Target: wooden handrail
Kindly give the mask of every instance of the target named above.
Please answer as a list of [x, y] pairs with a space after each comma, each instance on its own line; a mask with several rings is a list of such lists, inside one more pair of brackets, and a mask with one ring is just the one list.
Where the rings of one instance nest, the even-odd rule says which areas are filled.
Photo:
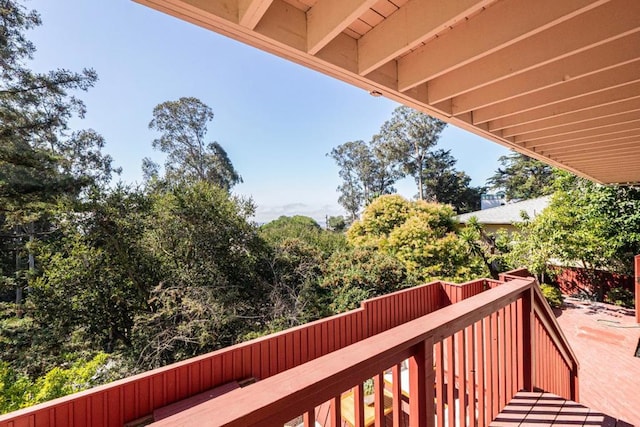
[[366, 339], [242, 389], [233, 391], [218, 398], [154, 424], [158, 426], [180, 425], [187, 426], [199, 426], [206, 419], [210, 425], [233, 426], [264, 425], [280, 425], [302, 413], [331, 399], [350, 388], [415, 354], [425, 342], [437, 342], [469, 327], [523, 297], [535, 284], [535, 280], [530, 278], [511, 281], [508, 286], [500, 286], [436, 311], [432, 313]]

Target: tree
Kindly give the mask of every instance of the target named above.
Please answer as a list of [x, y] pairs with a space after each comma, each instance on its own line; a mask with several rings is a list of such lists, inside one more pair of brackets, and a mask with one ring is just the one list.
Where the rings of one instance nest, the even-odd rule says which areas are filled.
[[476, 217], [471, 217], [467, 224], [460, 232], [460, 236], [471, 255], [482, 260], [493, 279], [498, 279], [500, 273], [509, 270], [507, 262], [504, 255], [509, 252], [512, 239], [508, 232], [503, 230], [499, 230], [494, 234], [487, 233], [478, 221]]
[[[193, 180], [201, 180], [215, 184], [228, 191], [237, 183], [241, 183], [242, 179], [233, 166], [226, 152], [218, 142], [204, 142], [207, 131], [207, 123], [213, 119], [213, 113], [210, 107], [203, 103], [198, 99], [190, 97], [183, 97], [176, 101], [168, 101], [156, 106], [153, 111], [153, 118], [148, 127], [160, 133], [160, 137], [153, 140], [153, 147], [167, 154], [167, 158], [165, 162], [165, 175], [170, 181]], [[158, 166], [148, 158], [143, 160], [143, 171], [147, 177], [152, 176], [158, 173]]]
[[287, 217], [283, 216], [260, 227], [259, 234], [268, 243], [268, 249], [265, 255], [269, 267], [267, 277], [271, 287], [269, 294], [269, 331], [280, 330], [328, 315], [328, 291], [319, 287], [323, 267], [332, 254], [345, 248], [346, 240], [343, 234], [324, 230], [311, 218], [303, 216]]
[[325, 265], [321, 282], [323, 288], [330, 290], [331, 294], [329, 308], [334, 314], [357, 308], [363, 300], [390, 293], [402, 288], [411, 286], [415, 284], [414, 278], [403, 263], [391, 255], [373, 248], [360, 247], [342, 249], [336, 252], [330, 257]]
[[[633, 256], [640, 251], [640, 189], [634, 187], [614, 186], [604, 186], [584, 180], [563, 172], [558, 174], [559, 178], [556, 183], [557, 190], [552, 197], [550, 205], [534, 219], [525, 221], [521, 227], [521, 233], [517, 237], [511, 256], [517, 262], [540, 274], [544, 273], [547, 265], [551, 259], [560, 261], [568, 265], [579, 265], [587, 271], [601, 269], [633, 275]], [[595, 297], [601, 301], [604, 296], [604, 289], [599, 283], [594, 282]]]
[[475, 257], [471, 257], [464, 247], [464, 243], [457, 234], [457, 227], [451, 207], [422, 201], [410, 202], [398, 195], [390, 195], [377, 198], [365, 209], [360, 220], [354, 222], [347, 232], [347, 239], [350, 244], [356, 247], [374, 248], [393, 256], [404, 264], [409, 272], [422, 281], [427, 281], [435, 278], [459, 281], [484, 275], [484, 267]]
[[340, 216], [331, 216], [327, 217], [326, 223], [327, 229], [335, 232], [342, 233], [347, 230], [347, 222], [343, 216], [339, 215]]
[[341, 194], [338, 201], [348, 212], [352, 220], [356, 218], [361, 208], [376, 196], [393, 193], [395, 190], [393, 186], [397, 179], [401, 177], [401, 173], [390, 158], [386, 157], [379, 148], [378, 139], [374, 138], [371, 142], [367, 143], [361, 140], [344, 143], [333, 149], [328, 155], [334, 159], [340, 169], [339, 174], [343, 182], [338, 188]]
[[146, 310], [138, 311], [134, 317], [131, 333], [132, 350], [141, 369], [149, 369], [233, 344], [245, 333], [262, 329], [268, 302], [263, 298], [269, 290], [263, 278], [265, 274], [262, 256], [265, 249], [255, 227], [248, 220], [254, 213], [253, 204], [248, 200], [232, 196], [215, 184], [205, 181], [192, 182], [179, 182], [167, 189], [154, 190], [151, 194], [151, 210], [140, 243], [152, 258], [157, 270], [157, 279], [151, 286]]
[[401, 106], [395, 109], [390, 120], [384, 123], [380, 132], [380, 140], [381, 149], [389, 159], [400, 164], [403, 168], [403, 172], [415, 178], [418, 189], [418, 195], [421, 200], [425, 199], [424, 179], [428, 168], [427, 162], [430, 150], [437, 144], [441, 133], [446, 126], [445, 122], [405, 106]]
[[311, 218], [305, 216], [297, 215], [292, 217], [282, 216], [275, 220], [261, 226], [259, 230], [259, 235], [274, 247], [289, 240], [295, 239], [300, 240], [319, 250], [324, 257], [330, 256], [334, 252], [344, 247], [346, 243], [344, 235], [323, 230], [317, 222]]
[[440, 149], [428, 153], [425, 159], [424, 180], [424, 200], [451, 205], [455, 208], [457, 213], [464, 213], [479, 210], [480, 206], [480, 197], [485, 188], [479, 187], [470, 187], [471, 178], [465, 173], [455, 169], [456, 159], [450, 154], [450, 150], [444, 150]]
[[503, 189], [508, 200], [523, 200], [530, 199], [553, 193], [552, 184], [554, 180], [554, 168], [546, 164], [519, 153], [513, 153], [505, 156], [502, 156], [498, 159], [501, 167], [497, 169], [495, 174], [487, 180], [487, 184], [494, 189]]
[[83, 117], [86, 109], [82, 101], [71, 95], [71, 91], [88, 90], [98, 78], [94, 70], [86, 69], [79, 73], [62, 69], [43, 73], [35, 73], [26, 66], [35, 52], [35, 47], [25, 36], [25, 32], [41, 24], [38, 12], [28, 10], [13, 0], [0, 0], [0, 62], [2, 66], [0, 86], [0, 208], [1, 245], [13, 253], [15, 262], [2, 266], [4, 283], [12, 282], [16, 290], [16, 302], [20, 305], [27, 277], [34, 274], [36, 263], [30, 248], [36, 239], [51, 232], [48, 218], [60, 200], [75, 201], [94, 187], [103, 185], [109, 181], [112, 173], [120, 171], [112, 167], [112, 158], [100, 152], [105, 145], [102, 137], [92, 130], [71, 132], [68, 127], [69, 120], [75, 116]]
[[[142, 244], [145, 231], [150, 221], [151, 204], [149, 198], [140, 191], [121, 186], [115, 188], [93, 193], [84, 205], [85, 210], [81, 213], [71, 211], [59, 213], [56, 238], [37, 246], [36, 253], [41, 265], [40, 274], [31, 280], [30, 302], [34, 306], [32, 315], [38, 328], [34, 332], [42, 351], [52, 354], [63, 354], [70, 350], [61, 344], [74, 335], [90, 351], [105, 351], [111, 353], [118, 349], [131, 347], [131, 332], [136, 314], [147, 309], [150, 290], [160, 279], [157, 267], [157, 262]], [[54, 358], [49, 364], [54, 365], [61, 360]]]

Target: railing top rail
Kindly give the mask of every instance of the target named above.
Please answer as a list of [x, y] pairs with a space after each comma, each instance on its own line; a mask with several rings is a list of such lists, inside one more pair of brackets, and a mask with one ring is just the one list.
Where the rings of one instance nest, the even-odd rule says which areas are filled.
[[381, 300], [392, 298], [406, 293], [411, 293], [416, 291], [417, 289], [426, 287], [439, 285], [444, 282], [438, 281], [433, 281], [424, 284], [410, 287], [398, 290], [394, 292], [374, 297], [361, 301], [361, 307], [363, 307], [369, 303], [376, 301]]
[[[535, 283], [535, 279], [521, 279], [497, 287], [361, 341], [266, 379], [243, 389], [236, 390], [154, 424], [158, 426], [167, 425], [194, 425], [195, 420], [205, 418], [215, 425], [242, 426], [257, 424], [268, 425], [286, 421], [300, 414], [300, 400], [310, 409], [411, 355], [412, 347], [428, 339], [436, 342], [469, 326], [522, 297]], [[279, 418], [271, 418], [276, 414]]]

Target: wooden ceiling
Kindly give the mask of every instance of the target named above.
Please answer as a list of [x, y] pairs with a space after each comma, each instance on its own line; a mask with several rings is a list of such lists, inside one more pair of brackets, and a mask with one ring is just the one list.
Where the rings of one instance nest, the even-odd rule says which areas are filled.
[[134, 0], [140, 3], [306, 66], [354, 85], [413, 107], [518, 151], [602, 183], [639, 183], [640, 177], [640, 0], [185, 0]]

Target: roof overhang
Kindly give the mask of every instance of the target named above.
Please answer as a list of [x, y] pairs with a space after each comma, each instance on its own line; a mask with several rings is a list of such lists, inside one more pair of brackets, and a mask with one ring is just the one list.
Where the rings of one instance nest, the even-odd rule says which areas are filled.
[[640, 1], [636, 0], [340, 0], [134, 0], [140, 3], [329, 75], [356, 86], [420, 110], [512, 149], [601, 183], [639, 183], [640, 177]]

